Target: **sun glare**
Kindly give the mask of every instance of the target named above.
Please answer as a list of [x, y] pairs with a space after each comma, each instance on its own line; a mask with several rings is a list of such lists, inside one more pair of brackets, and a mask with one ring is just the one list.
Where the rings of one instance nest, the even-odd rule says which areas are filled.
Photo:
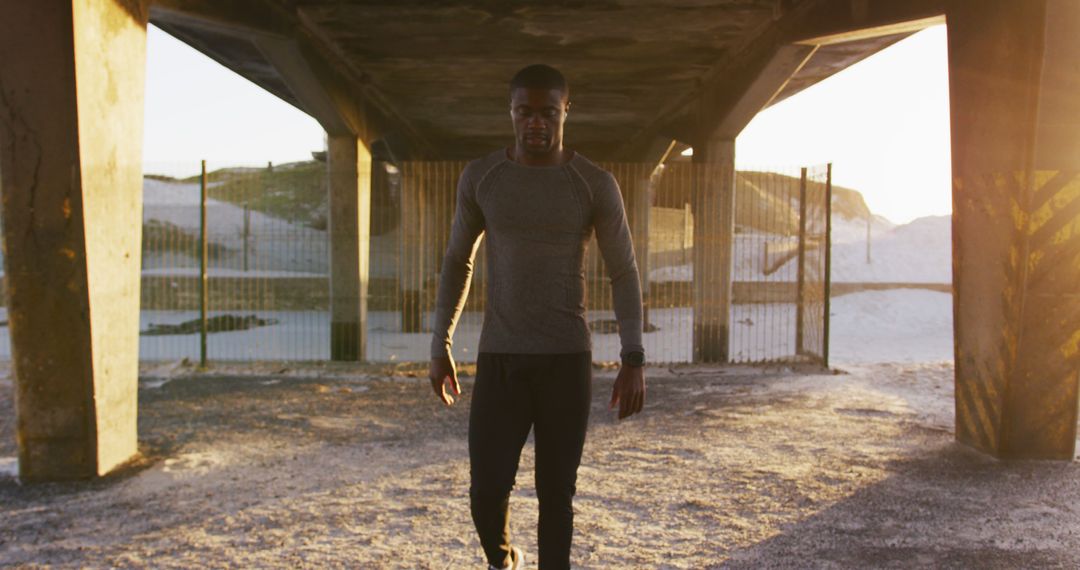
[[872, 211], [900, 224], [918, 217], [951, 213], [951, 166], [947, 59], [945, 26], [935, 26], [916, 34], [794, 96], [759, 113], [738, 138], [736, 147], [737, 167], [750, 168], [834, 163], [834, 183], [861, 191]]

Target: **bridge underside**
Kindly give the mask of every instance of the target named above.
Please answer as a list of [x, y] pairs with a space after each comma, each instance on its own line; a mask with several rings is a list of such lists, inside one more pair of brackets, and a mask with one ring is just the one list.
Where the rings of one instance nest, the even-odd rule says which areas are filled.
[[[570, 77], [574, 106], [568, 144], [599, 160], [638, 160], [656, 137], [692, 142], [700, 136], [700, 106], [714, 107], [753, 79], [784, 46], [817, 37], [826, 41], [770, 94], [770, 101], [779, 101], [893, 43], [932, 21], [891, 27], [896, 23], [935, 17], [941, 22], [942, 2], [913, 1], [901, 12], [867, 3], [773, 0], [735, 0], [652, 2], [618, 0], [590, 3], [497, 3], [475, 0], [436, 3], [260, 0], [227, 4], [212, 1], [166, 0], [153, 5], [151, 22], [301, 109], [308, 109], [286, 67], [277, 64], [281, 50], [265, 49], [267, 43], [292, 42], [296, 50], [324, 60], [379, 115], [385, 127], [416, 152], [444, 159], [468, 159], [505, 143], [508, 135], [506, 82], [524, 64], [541, 61], [558, 66]], [[837, 29], [854, 26], [882, 28], [870, 37], [837, 38]]]
[[[1078, 79], [1080, 4], [1065, 0], [714, 0], [509, 3], [463, 0], [434, 3], [327, 0], [74, 0], [60, 3], [0, 3], [0, 139], [8, 304], [17, 379], [20, 474], [26, 481], [89, 477], [109, 472], [135, 453], [141, 140], [146, 24], [153, 23], [317, 119], [329, 135], [333, 359], [354, 360], [364, 356], [370, 195], [378, 161], [472, 158], [508, 142], [506, 81], [518, 67], [540, 61], [562, 67], [571, 81], [573, 105], [567, 143], [594, 159], [659, 163], [679, 144], [694, 146], [694, 160], [707, 166], [692, 196], [693, 209], [718, 223], [695, 225], [694, 243], [711, 243], [731, 253], [735, 138], [757, 112], [930, 25], [947, 21], [949, 27], [954, 171], [958, 439], [1000, 457], [1072, 458], [1076, 427], [1080, 315], [1069, 301], [1076, 295], [1080, 141]], [[694, 353], [703, 361], [726, 361], [731, 289], [730, 254], [696, 258]]]

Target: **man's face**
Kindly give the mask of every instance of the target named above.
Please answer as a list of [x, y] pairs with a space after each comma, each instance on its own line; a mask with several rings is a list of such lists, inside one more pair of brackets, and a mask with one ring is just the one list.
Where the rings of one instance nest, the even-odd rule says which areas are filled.
[[563, 127], [569, 107], [569, 102], [563, 91], [556, 89], [544, 89], [514, 88], [511, 93], [511, 115], [514, 127], [516, 143], [518, 148], [531, 155], [548, 155], [562, 149]]

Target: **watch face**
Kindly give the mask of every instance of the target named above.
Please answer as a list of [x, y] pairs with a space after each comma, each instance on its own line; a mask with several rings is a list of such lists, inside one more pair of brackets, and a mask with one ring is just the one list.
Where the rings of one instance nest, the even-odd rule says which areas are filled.
[[644, 353], [635, 351], [627, 354], [625, 361], [627, 365], [634, 366], [642, 366], [644, 363]]

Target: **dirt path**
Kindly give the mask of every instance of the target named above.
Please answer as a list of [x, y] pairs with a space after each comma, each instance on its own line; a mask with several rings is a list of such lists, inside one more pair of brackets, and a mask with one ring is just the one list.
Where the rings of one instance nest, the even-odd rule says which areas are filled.
[[[581, 568], [658, 568], [1071, 567], [1080, 566], [1080, 471], [1076, 463], [997, 463], [952, 443], [952, 367], [947, 364], [859, 366], [840, 376], [740, 368], [653, 370], [645, 415], [618, 425], [605, 408], [611, 373], [598, 372], [590, 431], [578, 485], [575, 560]], [[128, 474], [97, 482], [22, 486], [0, 478], [0, 566], [141, 567], [479, 568], [481, 559], [468, 514], [465, 433], [470, 382], [461, 404], [448, 411], [437, 405], [425, 380], [327, 371], [323, 374], [177, 378], [159, 387], [146, 380], [140, 395], [140, 433], [148, 465]], [[514, 531], [523, 547], [535, 554], [536, 504], [528, 445], [512, 503]], [[0, 457], [14, 454], [13, 422], [0, 420]], [[10, 381], [0, 381], [0, 418], [12, 418]]]

